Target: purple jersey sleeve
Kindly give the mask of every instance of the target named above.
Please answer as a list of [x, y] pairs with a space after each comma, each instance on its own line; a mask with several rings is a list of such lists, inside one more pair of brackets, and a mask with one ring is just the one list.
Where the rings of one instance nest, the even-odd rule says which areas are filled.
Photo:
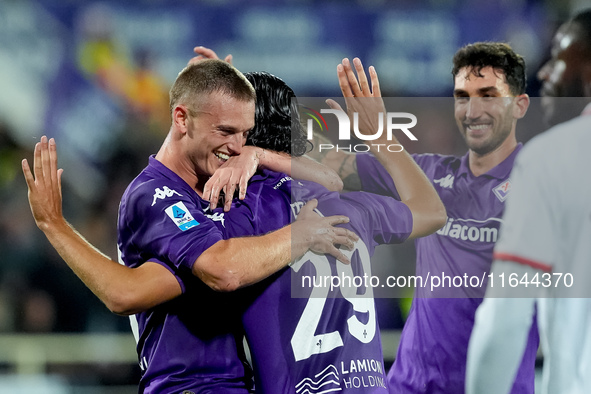
[[[125, 195], [120, 207], [119, 231], [122, 239], [126, 239], [129, 244], [125, 249], [134, 256], [123, 256], [125, 261], [134, 267], [156, 256], [160, 261], [164, 261], [173, 269], [186, 272], [190, 272], [195, 261], [202, 253], [218, 241], [222, 239], [222, 235], [211, 219], [205, 216], [201, 208], [197, 206], [196, 198], [189, 195], [193, 191], [187, 190], [177, 190], [158, 180], [152, 180], [142, 184], [131, 193]], [[163, 191], [164, 198], [158, 198], [159, 191]]]
[[[393, 181], [389, 173], [373, 155], [368, 153], [363, 153], [356, 156], [358, 174], [361, 180], [362, 190], [382, 195], [391, 196], [399, 200], [400, 198]], [[439, 177], [442, 168], [449, 163], [451, 167], [458, 167], [459, 163], [454, 156], [446, 156], [431, 154], [411, 154], [412, 157], [429, 179], [433, 180]]]
[[359, 176], [361, 180], [362, 190], [382, 195], [389, 195], [399, 199], [393, 180], [389, 174], [374, 156], [368, 153], [361, 153], [356, 155], [357, 169]]
[[409, 236], [412, 231], [413, 223], [412, 214], [407, 205], [391, 197], [364, 192], [351, 192], [342, 195], [341, 199], [349, 203], [353, 206], [360, 212], [363, 219], [356, 225], [365, 227], [377, 244], [392, 244], [404, 242]]

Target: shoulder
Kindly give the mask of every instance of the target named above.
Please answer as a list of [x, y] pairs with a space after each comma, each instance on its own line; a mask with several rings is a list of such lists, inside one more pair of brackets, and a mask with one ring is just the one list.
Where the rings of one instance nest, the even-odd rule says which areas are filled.
[[424, 154], [418, 154], [412, 155], [416, 162], [423, 171], [427, 177], [433, 181], [445, 179], [448, 182], [453, 182], [453, 178], [458, 174], [462, 166], [462, 157], [446, 155], [426, 153]]
[[412, 156], [419, 166], [426, 168], [436, 168], [441, 167], [450, 168], [459, 168], [462, 159], [463, 158], [451, 155], [446, 155], [430, 153], [425, 153], [421, 154], [413, 154]]
[[132, 226], [142, 226], [154, 220], [160, 220], [164, 217], [169, 217], [176, 222], [181, 212], [192, 212], [194, 219], [202, 219], [202, 209], [199, 196], [184, 181], [172, 179], [154, 172], [144, 170], [130, 184], [122, 197], [119, 209], [119, 225], [126, 223]]
[[188, 185], [183, 185], [165, 178], [149, 178], [140, 176], [129, 185], [124, 194], [122, 201], [126, 201], [130, 203], [150, 206], [154, 206], [172, 197], [188, 197], [189, 193], [195, 194], [195, 192], [189, 189]]
[[[418, 165], [424, 169], [439, 167], [454, 167], [459, 168], [462, 158], [457, 156], [431, 153], [423, 153], [421, 154], [411, 154], [412, 157]], [[366, 165], [382, 166], [377, 159], [370, 153], [360, 153], [355, 156], [359, 164]]]

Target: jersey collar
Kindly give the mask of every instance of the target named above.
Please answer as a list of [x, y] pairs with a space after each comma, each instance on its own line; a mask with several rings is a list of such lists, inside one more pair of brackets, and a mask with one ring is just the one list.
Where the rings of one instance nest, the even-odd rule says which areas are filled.
[[[522, 143], [518, 143], [516, 147], [512, 153], [502, 162], [497, 165], [486, 173], [481, 175], [482, 176], [490, 178], [495, 178], [501, 180], [506, 179], [509, 175], [512, 169], [515, 158], [519, 151], [522, 149], [523, 145]], [[458, 176], [474, 177], [471, 172], [469, 168], [469, 151], [461, 158], [460, 166], [458, 170]]]

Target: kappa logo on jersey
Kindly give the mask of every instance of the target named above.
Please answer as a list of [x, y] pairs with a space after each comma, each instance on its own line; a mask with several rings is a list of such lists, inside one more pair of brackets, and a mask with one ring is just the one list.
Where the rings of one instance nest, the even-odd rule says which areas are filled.
[[170, 197], [174, 195], [175, 194], [179, 196], [183, 196], [177, 192], [176, 191], [171, 189], [164, 185], [163, 189], [157, 188], [155, 189], [155, 193], [153, 197], [153, 202], [151, 206], [154, 206], [158, 198], [159, 199], [165, 199], [166, 197]]
[[224, 212], [206, 213], [206, 212], [210, 211], [210, 207], [208, 206], [204, 208], [202, 208], [204, 215], [213, 221], [217, 221], [221, 222], [222, 226], [225, 227], [225, 221]]
[[493, 191], [496, 196], [501, 202], [505, 201], [511, 188], [511, 183], [509, 178], [508, 180], [493, 188]]
[[435, 183], [440, 185], [440, 187], [445, 188], [449, 188], [451, 189], [453, 187], [454, 177], [453, 175], [449, 174], [447, 176], [433, 181]]
[[166, 213], [181, 230], [184, 231], [200, 224], [192, 216], [186, 207], [183, 202], [178, 202], [168, 207], [165, 211]]
[[216, 212], [213, 214], [206, 214], [204, 215], [214, 221], [220, 221], [223, 227], [224, 226], [225, 228], [225, 222], [224, 213]]

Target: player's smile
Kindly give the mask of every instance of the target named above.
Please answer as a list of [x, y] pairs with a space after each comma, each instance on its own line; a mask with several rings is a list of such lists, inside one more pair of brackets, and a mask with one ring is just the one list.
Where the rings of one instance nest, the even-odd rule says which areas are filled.
[[225, 163], [230, 157], [230, 155], [219, 151], [214, 152], [214, 154], [219, 160], [221, 165], [222, 164]]
[[488, 122], [486, 123], [474, 123], [468, 124], [464, 123], [466, 131], [470, 134], [474, 136], [477, 136], [482, 135], [493, 128], [493, 124], [492, 122]]

